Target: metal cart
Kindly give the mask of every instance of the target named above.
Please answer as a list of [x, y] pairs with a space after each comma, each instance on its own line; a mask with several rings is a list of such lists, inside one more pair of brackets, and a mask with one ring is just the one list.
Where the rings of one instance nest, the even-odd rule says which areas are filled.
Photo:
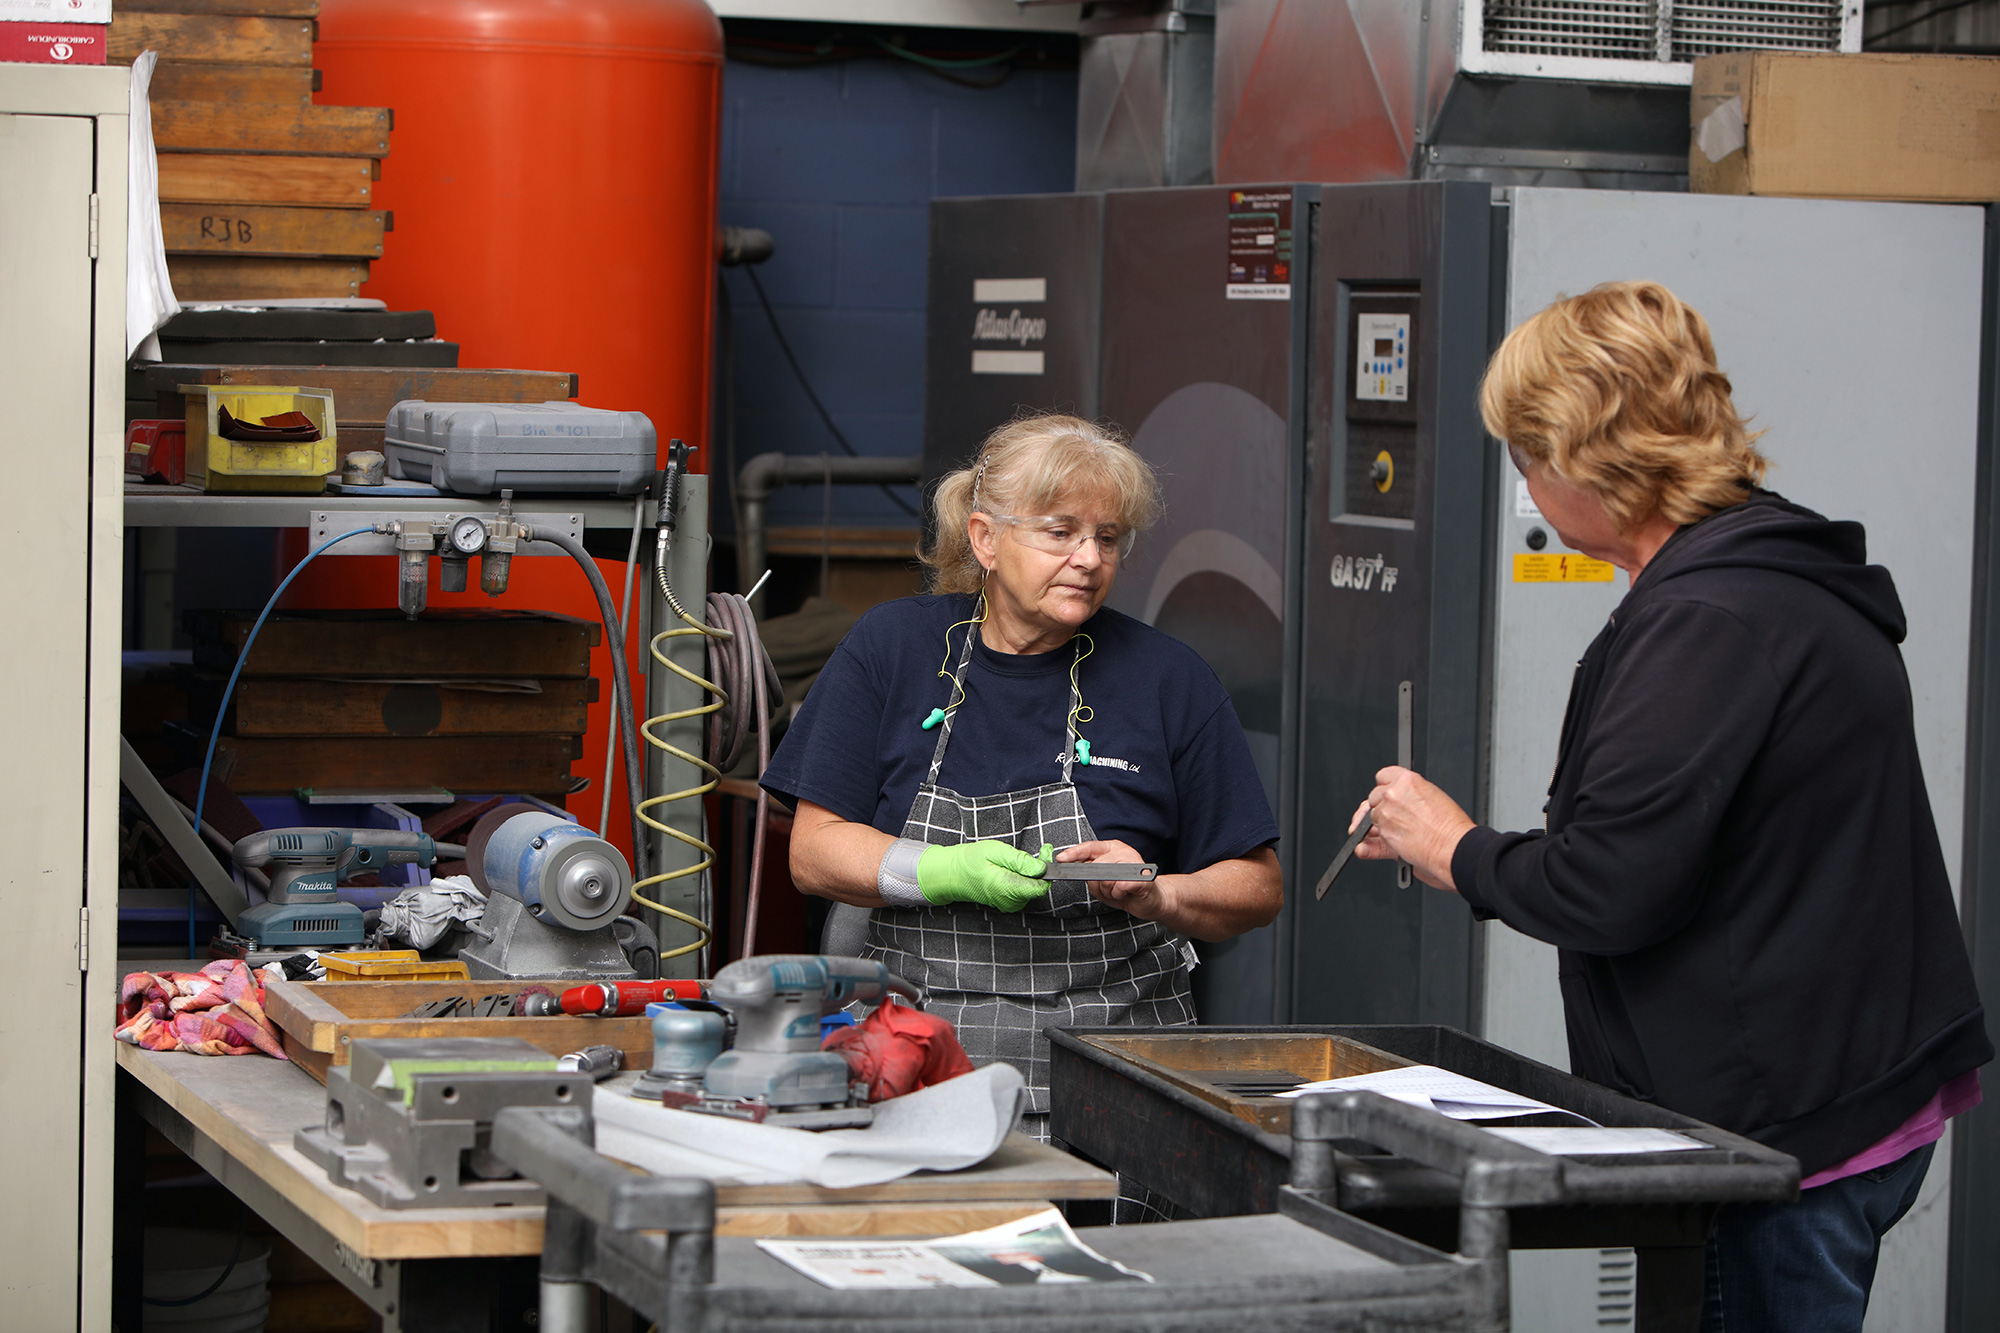
[[[1552, 1202], [1563, 1193], [1562, 1162], [1368, 1092], [1301, 1098], [1286, 1145], [1296, 1182], [1275, 1188], [1267, 1214], [1079, 1231], [1082, 1241], [1111, 1259], [1152, 1275], [1153, 1281], [908, 1290], [834, 1290], [811, 1282], [747, 1240], [714, 1237], [714, 1192], [705, 1180], [636, 1175], [593, 1151], [591, 1118], [581, 1108], [505, 1109], [495, 1118], [494, 1153], [542, 1185], [549, 1197], [541, 1277], [541, 1333], [582, 1333], [593, 1285], [601, 1286], [670, 1333], [895, 1333], [950, 1327], [963, 1333], [1142, 1333], [1252, 1326], [1272, 1330], [1459, 1330], [1499, 1333], [1508, 1327], [1508, 1210]], [[1449, 1184], [1459, 1223], [1455, 1255], [1420, 1244], [1337, 1208], [1335, 1142], [1357, 1138], [1384, 1145]]]

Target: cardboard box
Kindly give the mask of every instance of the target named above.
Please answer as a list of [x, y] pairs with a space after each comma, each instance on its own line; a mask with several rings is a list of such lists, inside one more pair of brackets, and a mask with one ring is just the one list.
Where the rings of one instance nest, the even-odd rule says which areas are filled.
[[1921, 201], [1979, 201], [2000, 199], [2000, 58], [1926, 55], [1808, 54], [1745, 51], [1704, 57], [1695, 61], [1691, 103], [1690, 188], [1696, 192]]
[[0, 21], [0, 62], [17, 62], [86, 65], [102, 65], [106, 63], [108, 26], [88, 23], [56, 23]]
[[46, 23], [109, 25], [112, 15], [112, 0], [0, 0], [0, 21]]

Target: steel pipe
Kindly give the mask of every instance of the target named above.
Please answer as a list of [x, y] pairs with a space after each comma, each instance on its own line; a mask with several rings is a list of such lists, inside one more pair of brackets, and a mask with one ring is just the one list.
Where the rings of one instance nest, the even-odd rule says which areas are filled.
[[[921, 479], [921, 455], [848, 457], [821, 455], [796, 455], [773, 451], [756, 455], [741, 468], [735, 483], [740, 528], [737, 534], [739, 587], [750, 588], [763, 570], [765, 559], [765, 501], [771, 491], [782, 485], [843, 484], [915, 484]], [[751, 605], [754, 613], [762, 615], [761, 592]]]

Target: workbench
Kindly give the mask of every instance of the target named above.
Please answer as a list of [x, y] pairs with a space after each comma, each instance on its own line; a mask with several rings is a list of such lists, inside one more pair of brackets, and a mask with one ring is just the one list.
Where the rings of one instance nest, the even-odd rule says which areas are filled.
[[[324, 1119], [325, 1090], [299, 1067], [259, 1055], [215, 1057], [156, 1052], [117, 1042], [119, 1109], [119, 1283], [113, 1307], [123, 1313], [136, 1303], [139, 1264], [125, 1247], [139, 1242], [140, 1210], [134, 1193], [143, 1181], [143, 1126], [152, 1125], [259, 1216], [382, 1315], [384, 1333], [476, 1333], [521, 1327], [520, 1313], [534, 1308], [544, 1211], [540, 1206], [388, 1210], [332, 1182], [291, 1145], [295, 1130]], [[739, 1236], [810, 1235], [935, 1236], [1001, 1224], [1065, 1199], [1112, 1199], [1118, 1190], [1115, 1176], [1015, 1133], [986, 1164], [953, 1173], [920, 1172], [877, 1186], [835, 1191], [806, 1184], [718, 1185], [717, 1234]]]

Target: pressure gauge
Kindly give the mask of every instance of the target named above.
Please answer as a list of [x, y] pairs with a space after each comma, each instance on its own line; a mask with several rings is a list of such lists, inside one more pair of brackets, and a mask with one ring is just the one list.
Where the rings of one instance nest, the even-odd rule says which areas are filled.
[[465, 516], [455, 521], [449, 532], [449, 543], [454, 552], [467, 556], [475, 554], [485, 549], [487, 541], [487, 531], [483, 522], [476, 516]]

